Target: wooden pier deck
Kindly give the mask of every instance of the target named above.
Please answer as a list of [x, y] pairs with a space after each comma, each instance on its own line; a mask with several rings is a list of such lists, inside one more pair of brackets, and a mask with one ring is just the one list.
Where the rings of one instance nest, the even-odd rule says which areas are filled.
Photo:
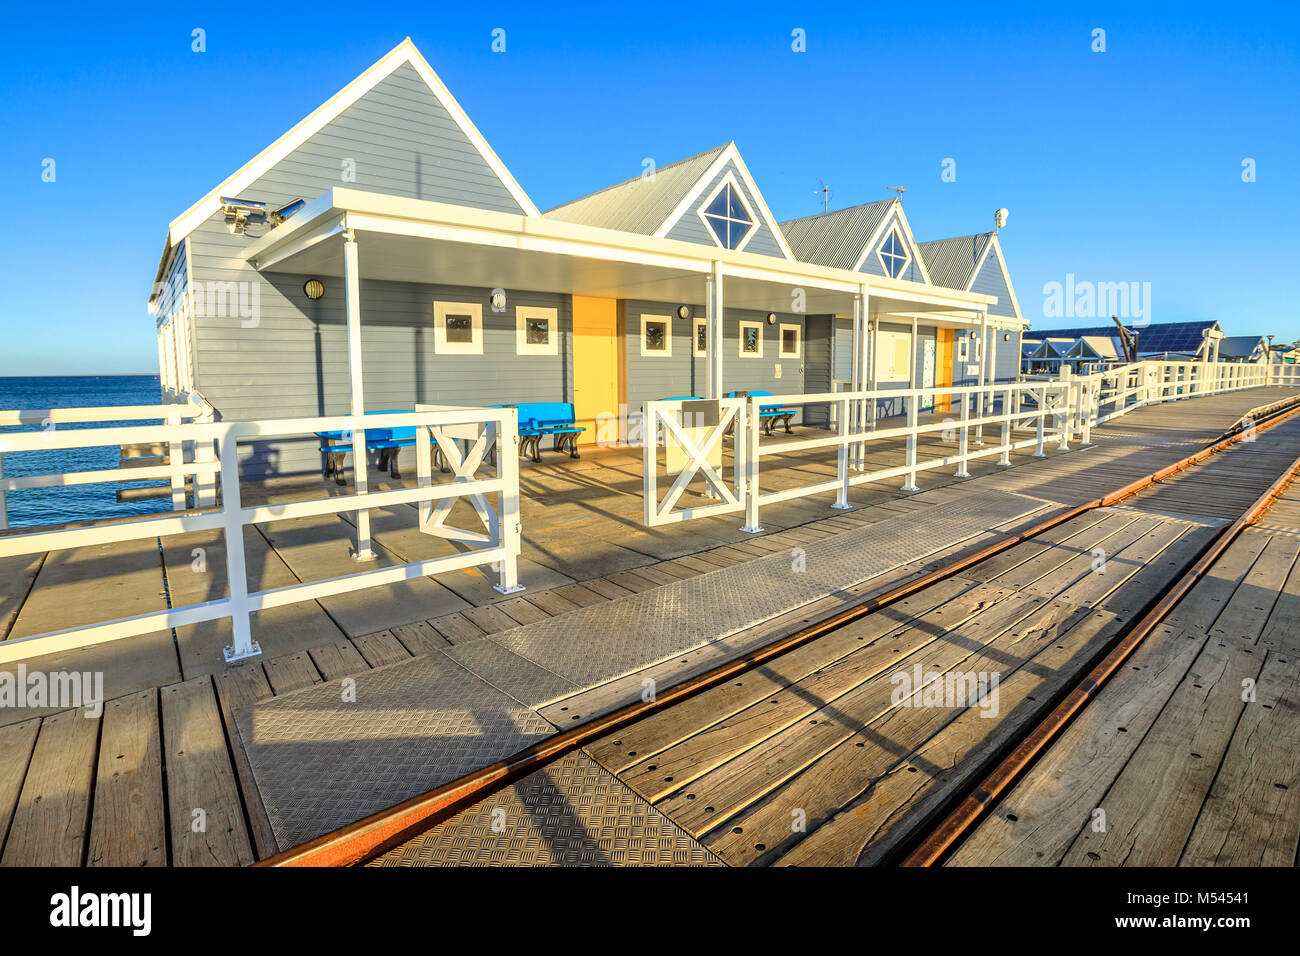
[[[285, 609], [258, 622], [265, 659], [229, 669], [217, 663], [222, 629], [183, 628], [130, 642], [98, 665], [109, 671], [109, 703], [100, 718], [77, 713], [0, 713], [0, 864], [238, 865], [279, 851], [238, 738], [232, 731], [234, 710], [253, 702], [446, 647], [789, 548], [902, 513], [980, 494], [983, 489], [1021, 490], [1064, 506], [1086, 500], [1188, 454], [1233, 426], [1248, 412], [1293, 396], [1294, 390], [1262, 389], [1142, 409], [1095, 433], [1095, 446], [1038, 460], [1018, 454], [1010, 471], [985, 462], [968, 481], [928, 472], [920, 477], [924, 495], [906, 496], [888, 484], [861, 489], [854, 511], [826, 518], [825, 502], [805, 500], [764, 512], [765, 536], [744, 536], [734, 518], [699, 522], [674, 532], [650, 532], [640, 526], [640, 458], [627, 452], [598, 453], [580, 461], [525, 470], [525, 508], [525, 595], [503, 599], [475, 574], [447, 582], [424, 579], [389, 593], [380, 589]], [[56, 553], [4, 569], [0, 632], [11, 638], [85, 620], [184, 603], [222, 592], [220, 541], [168, 540], [130, 549]], [[257, 586], [323, 577], [345, 560], [336, 518], [329, 524], [283, 522], [249, 533], [261, 563], [249, 571]], [[1109, 516], [1076, 533], [1119, 535], [1131, 547], [1191, 547], [1204, 526], [1143, 516]], [[390, 560], [409, 560], [431, 546], [406, 513], [376, 516], [376, 542]], [[93, 653], [83, 652], [59, 661], [33, 660], [31, 668], [87, 670], [97, 665]], [[880, 466], [897, 462], [901, 448], [873, 449]], [[977, 581], [972, 588], [1012, 590], [1007, 582]], [[764, 473], [765, 487], [779, 487], [780, 470]], [[789, 466], [826, 469], [834, 464], [814, 461]], [[1285, 524], [1288, 512], [1281, 506], [1273, 517]], [[294, 492], [269, 487], [268, 498]], [[1275, 536], [1297, 533], [1294, 521]]]

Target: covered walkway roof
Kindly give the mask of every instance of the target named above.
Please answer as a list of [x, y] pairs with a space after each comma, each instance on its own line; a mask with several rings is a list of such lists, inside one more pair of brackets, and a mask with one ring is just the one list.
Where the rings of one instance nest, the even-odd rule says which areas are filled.
[[[698, 303], [704, 300], [705, 282], [717, 267], [725, 280], [723, 299], [726, 308], [791, 311], [797, 290], [803, 290], [805, 313], [852, 315], [856, 298], [867, 287], [871, 315], [921, 315], [940, 327], [976, 326], [996, 297], [773, 257], [591, 226], [335, 187], [246, 248], [244, 255], [259, 271], [337, 277], [344, 275], [343, 234], [350, 229], [357, 240], [361, 278], [529, 290], [593, 296]], [[988, 323], [1017, 328], [1024, 322], [990, 316]]]

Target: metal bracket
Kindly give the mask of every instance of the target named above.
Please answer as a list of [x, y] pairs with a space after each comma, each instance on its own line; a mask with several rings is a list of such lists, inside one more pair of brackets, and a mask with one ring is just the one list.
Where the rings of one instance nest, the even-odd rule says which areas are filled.
[[527, 589], [522, 585], [517, 585], [507, 588], [499, 585], [493, 585], [493, 590], [503, 594], [511, 594], [521, 592]]
[[262, 650], [258, 641], [253, 640], [247, 653], [237, 654], [233, 645], [223, 646], [223, 657], [226, 663], [231, 663], [241, 660], [262, 655]]

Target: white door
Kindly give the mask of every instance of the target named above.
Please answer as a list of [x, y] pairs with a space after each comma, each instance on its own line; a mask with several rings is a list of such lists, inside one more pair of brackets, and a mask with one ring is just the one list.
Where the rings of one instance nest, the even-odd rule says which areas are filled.
[[[923, 348], [921, 375], [921, 388], [935, 388], [936, 360], [936, 339], [931, 337], [922, 338]], [[920, 410], [924, 411], [933, 409], [934, 399], [934, 393], [923, 395], [920, 404]]]

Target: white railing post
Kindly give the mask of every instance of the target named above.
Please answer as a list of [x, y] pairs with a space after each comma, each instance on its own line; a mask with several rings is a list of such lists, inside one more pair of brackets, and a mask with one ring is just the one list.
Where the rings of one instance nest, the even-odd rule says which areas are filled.
[[962, 394], [961, 399], [961, 412], [959, 422], [958, 447], [958, 469], [954, 477], [963, 478], [970, 478], [969, 468], [968, 470], [970, 405], [967, 394]]
[[1096, 385], [1091, 379], [1081, 384], [1080, 402], [1081, 406], [1080, 436], [1082, 446], [1092, 445], [1090, 440], [1092, 425], [1098, 406], [1094, 406], [1094, 389]]
[[917, 445], [917, 429], [919, 425], [919, 396], [912, 392], [908, 401], [906, 451], [906, 463], [907, 469], [905, 482], [901, 490], [908, 492], [918, 491], [919, 487], [916, 483]]
[[1009, 410], [1013, 402], [1014, 387], [1008, 387], [1004, 394], [1004, 400], [1002, 413], [1004, 418], [1002, 425], [1001, 443], [1002, 449], [998, 464], [1005, 466], [1010, 466], [1010, 447], [1012, 439], [1012, 418]]
[[837, 477], [839, 484], [836, 500], [832, 507], [841, 510], [848, 510], [852, 508], [848, 501], [849, 483], [849, 442], [851, 435], [849, 428], [848, 400], [844, 399], [840, 405], [838, 428], [840, 441], [837, 452]]
[[503, 594], [517, 593], [526, 589], [518, 581], [518, 558], [521, 551], [521, 529], [519, 479], [519, 440], [516, 408], [502, 409], [504, 422], [494, 422], [485, 426], [496, 430], [498, 476], [503, 480], [504, 486], [499, 494], [499, 513], [500, 545], [505, 553], [501, 563], [498, 584], [493, 588]]
[[4, 472], [3, 451], [0, 451], [0, 530], [7, 530], [9, 526], [7, 514], [7, 494], [6, 490], [3, 486]]
[[1046, 457], [1045, 448], [1045, 419], [1047, 413], [1046, 402], [1047, 386], [1040, 389], [1034, 389], [1037, 400], [1036, 431], [1036, 445], [1033, 457], [1040, 458]]
[[232, 644], [223, 648], [223, 658], [228, 663], [262, 654], [260, 646], [251, 636], [251, 615], [249, 608], [237, 442], [232, 425], [227, 424], [219, 440], [221, 509], [232, 634]]
[[[183, 469], [184, 461], [184, 446], [182, 441], [170, 440], [167, 447], [168, 463], [171, 471], [170, 480], [172, 511], [182, 511], [187, 509], [186, 483]], [[178, 426], [181, 422], [181, 414], [179, 408], [166, 415], [167, 425]]]
[[750, 533], [760, 533], [764, 530], [759, 521], [759, 501], [760, 443], [761, 421], [759, 413], [760, 399], [751, 397], [743, 401], [738, 411], [735, 429], [736, 445], [743, 441], [746, 445], [745, 465], [746, 475], [744, 495], [746, 522], [741, 530]]

